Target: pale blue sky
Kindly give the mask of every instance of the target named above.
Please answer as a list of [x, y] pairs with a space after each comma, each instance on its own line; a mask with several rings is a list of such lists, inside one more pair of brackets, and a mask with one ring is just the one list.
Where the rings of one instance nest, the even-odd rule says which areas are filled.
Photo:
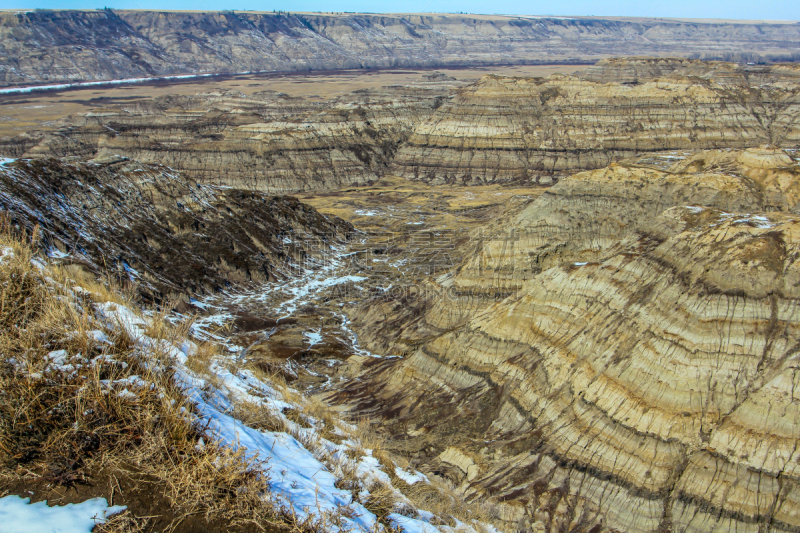
[[405, 12], [452, 12], [545, 15], [668, 17], [782, 20], [800, 20], [800, 0], [725, 0], [715, 1], [693, 0], [614, 0], [610, 1], [574, 0], [545, 1], [499, 0], [409, 0], [401, 2], [384, 2], [373, 0], [117, 0], [0, 0], [0, 8], [32, 9], [37, 8], [61, 9], [110, 7], [120, 9], [193, 9], [210, 10], [233, 9], [308, 11]]

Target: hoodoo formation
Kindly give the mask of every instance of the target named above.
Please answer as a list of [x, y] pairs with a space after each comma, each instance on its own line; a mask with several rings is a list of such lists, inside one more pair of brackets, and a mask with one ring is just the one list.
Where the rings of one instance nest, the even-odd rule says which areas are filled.
[[[117, 88], [99, 87], [0, 96], [9, 118], [0, 121], [0, 279], [3, 358], [0, 365], [0, 513], [11, 496], [80, 487], [80, 494], [130, 506], [125, 521], [95, 531], [250, 531], [249, 526], [303, 531], [530, 533], [799, 532], [800, 521], [800, 66], [778, 60], [800, 41], [798, 24], [488, 16], [135, 12], [103, 10], [0, 14], [0, 77], [5, 85], [269, 69], [271, 76], [248, 75]], [[41, 333], [40, 320], [5, 318], [6, 309], [41, 309], [35, 286], [70, 308], [90, 335], [76, 349], [76, 325]], [[77, 394], [72, 417], [58, 436], [22, 407], [54, 393], [54, 385]], [[141, 412], [149, 401], [180, 414], [150, 418], [146, 432], [126, 418], [119, 447], [105, 431], [120, 413]], [[143, 497], [113, 484], [122, 471], [153, 488]], [[276, 75], [276, 71], [358, 68], [361, 72]], [[80, 284], [113, 292], [119, 283], [127, 294], [108, 302]], [[72, 399], [42, 411], [49, 425]], [[184, 480], [202, 470], [208, 474], [189, 491]], [[47, 121], [19, 117], [52, 108]], [[101, 391], [86, 408], [87, 382]], [[736, 61], [698, 60], [726, 52]], [[535, 58], [562, 66], [525, 65]], [[155, 427], [164, 442], [146, 440]], [[30, 51], [34, 37], [47, 54]], [[104, 412], [101, 427], [86, 421]]]

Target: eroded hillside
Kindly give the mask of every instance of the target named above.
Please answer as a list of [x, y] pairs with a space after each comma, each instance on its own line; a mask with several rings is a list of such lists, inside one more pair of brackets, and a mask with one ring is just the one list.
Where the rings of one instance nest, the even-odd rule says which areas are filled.
[[49, 255], [64, 258], [98, 273], [111, 273], [134, 284], [149, 298], [161, 300], [171, 295], [212, 293], [238, 283], [284, 279], [313, 261], [313, 256], [347, 240], [355, 231], [351, 225], [335, 217], [326, 217], [292, 197], [271, 197], [255, 191], [201, 185], [166, 167], [122, 159], [102, 163], [60, 160], [51, 158], [7, 162], [0, 164], [0, 209], [12, 216], [14, 223], [27, 228], [40, 227]]
[[491, 183], [549, 186], [573, 172], [598, 168], [629, 157], [666, 150], [741, 149], [766, 144], [790, 148], [800, 140], [800, 68], [792, 65], [744, 66], [729, 63], [680, 60], [624, 59], [604, 61], [574, 76], [554, 74], [546, 78], [520, 78], [489, 75], [472, 84], [438, 73], [426, 74], [413, 83], [361, 90], [324, 101], [264, 91], [248, 95], [234, 91], [212, 91], [191, 96], [165, 96], [105, 107], [63, 119], [56, 130], [33, 130], [0, 143], [7, 157], [78, 156], [88, 159], [120, 156], [166, 165], [201, 183], [278, 193], [331, 190], [370, 183], [389, 174], [433, 184], [477, 185]]
[[605, 57], [629, 55], [684, 56], [703, 53], [713, 57], [734, 53], [786, 56], [796, 54], [800, 31], [797, 25], [781, 23], [746, 23], [734, 24], [656, 19], [610, 20], [587, 18], [464, 15], [275, 13], [235, 12], [115, 11], [58, 11], [38, 10], [34, 12], [3, 12], [0, 20], [0, 85], [39, 85], [44, 83], [235, 72], [321, 70], [352, 68], [400, 67], [593, 61]]
[[448, 273], [425, 281], [435, 287], [408, 303], [383, 294], [361, 303], [351, 313], [361, 341], [375, 350], [403, 350], [405, 357], [366, 366], [361, 374], [332, 395], [332, 399], [380, 418], [399, 449], [415, 458], [413, 462], [453, 480], [467, 494], [496, 502], [507, 522], [541, 531], [697, 531], [770, 528], [771, 532], [797, 529], [794, 494], [799, 401], [795, 398], [797, 345], [796, 248], [798, 163], [784, 151], [764, 148], [744, 151], [702, 152], [679, 159], [662, 171], [663, 162], [638, 159], [565, 179], [496, 226], [497, 234], [465, 244], [464, 260]]
[[203, 93], [190, 97], [168, 96], [98, 109], [86, 114], [68, 117], [57, 131], [33, 131], [9, 140], [5, 146], [7, 155], [15, 157], [77, 157], [102, 160], [121, 156], [168, 166], [201, 183], [274, 193], [283, 193], [306, 190], [329, 190], [373, 181], [387, 171], [397, 150], [417, 125], [450, 98], [452, 89], [466, 84], [443, 74], [434, 73], [423, 76], [414, 84], [359, 91], [322, 102], [269, 91], [258, 92], [250, 96], [233, 91]]

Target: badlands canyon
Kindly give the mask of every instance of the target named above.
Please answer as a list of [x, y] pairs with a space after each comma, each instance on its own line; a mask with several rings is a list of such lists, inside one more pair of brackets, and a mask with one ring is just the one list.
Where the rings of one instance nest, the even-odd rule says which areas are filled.
[[[128, 291], [133, 299], [193, 321], [191, 334], [224, 345], [223, 359], [248, 362], [381, 436], [387, 454], [482, 509], [481, 520], [504, 532], [798, 532], [800, 522], [800, 65], [788, 62], [730, 62], [690, 59], [733, 51], [782, 56], [798, 48], [800, 25], [444, 15], [361, 15], [38, 11], [0, 15], [1, 81], [6, 86], [204, 73], [235, 74], [163, 91], [133, 85], [110, 96], [103, 87], [0, 94], [7, 118], [0, 125], [0, 208], [14, 225], [35, 235], [41, 255], [85, 276], [111, 279]], [[254, 72], [311, 70], [349, 69], [345, 91], [324, 86], [329, 74], [261, 77]], [[392, 526], [407, 531], [459, 531], [463, 520], [418, 513], [427, 530]], [[15, 126], [14, 109], [51, 107], [52, 117], [23, 128]], [[371, 74], [366, 67], [404, 67]]]

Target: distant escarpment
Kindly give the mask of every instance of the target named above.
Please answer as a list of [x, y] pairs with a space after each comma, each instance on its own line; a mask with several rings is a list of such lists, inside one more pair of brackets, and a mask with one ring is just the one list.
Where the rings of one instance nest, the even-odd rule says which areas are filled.
[[[608, 61], [583, 76], [612, 83], [593, 82], [574, 75], [532, 79], [486, 76], [476, 85], [460, 90], [458, 95], [417, 127], [394, 159], [394, 172], [401, 176], [433, 183], [477, 184], [491, 182], [513, 182], [547, 184], [576, 171], [603, 167], [614, 161], [648, 152], [688, 149], [745, 148], [767, 143], [783, 147], [795, 147], [800, 141], [800, 67], [783, 65], [759, 69], [758, 75], [730, 64], [696, 62], [636, 60], [622, 66]], [[641, 75], [647, 81], [630, 80]]]
[[0, 209], [9, 215], [13, 223], [31, 229], [37, 225], [50, 255], [100, 273], [108, 273], [135, 284], [146, 298], [158, 300], [175, 294], [212, 292], [233, 284], [284, 279], [298, 267], [314, 265], [315, 256], [348, 239], [354, 228], [336, 217], [326, 217], [292, 197], [271, 197], [259, 192], [202, 185], [160, 165], [145, 164], [122, 158], [102, 163], [45, 159], [20, 160], [0, 165]]
[[615, 20], [513, 16], [378, 14], [308, 14], [294, 13], [135, 11], [59, 11], [37, 10], [33, 12], [7, 12], [0, 14], [0, 85], [30, 85], [71, 81], [263, 71], [294, 71], [369, 68], [594, 61], [606, 57], [640, 55], [688, 57], [693, 54], [713, 56], [735, 52], [773, 56], [792, 56], [800, 43], [800, 27], [794, 24], [689, 22], [659, 19]]
[[[766, 147], [757, 150], [701, 152], [661, 171], [643, 159], [573, 176], [531, 202], [505, 230], [517, 229], [524, 238], [482, 243], [454, 276], [443, 276], [430, 283], [476, 289], [441, 291], [434, 301], [421, 306], [406, 302], [369, 302], [353, 322], [362, 340], [381, 327], [375, 319], [384, 315], [401, 333], [394, 346], [405, 346], [407, 357], [366, 364], [362, 373], [332, 398], [380, 418], [399, 449], [411, 454], [417, 467], [449, 478], [472, 498], [496, 501], [509, 524], [535, 531], [624, 531], [628, 532], [793, 531], [800, 529], [800, 455], [798, 443], [800, 366], [800, 222], [797, 189], [800, 167], [789, 153]], [[474, 303], [498, 279], [514, 287], [505, 296]], [[473, 309], [459, 321], [453, 320], [459, 309]], [[405, 311], [412, 306], [423, 310], [423, 317]]]
[[266, 90], [249, 96], [233, 91], [203, 93], [192, 97], [169, 96], [106, 108], [69, 118], [57, 131], [27, 134], [7, 142], [6, 151], [9, 156], [103, 158], [122, 156], [142, 161], [166, 165], [199, 182], [278, 194], [294, 191], [335, 189], [364, 183], [386, 172], [398, 148], [411, 133], [414, 127], [450, 98], [450, 90], [465, 84], [440, 74], [430, 74], [411, 85], [359, 91], [321, 103]]

